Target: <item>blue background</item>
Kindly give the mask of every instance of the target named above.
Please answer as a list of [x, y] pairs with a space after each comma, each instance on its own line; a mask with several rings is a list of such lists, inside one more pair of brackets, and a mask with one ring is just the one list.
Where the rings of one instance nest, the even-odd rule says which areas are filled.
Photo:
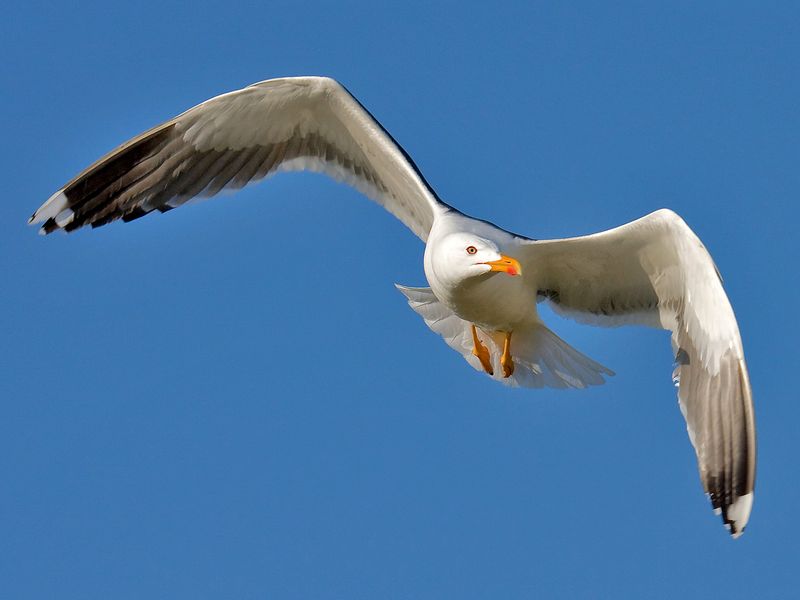
[[[798, 478], [797, 307], [800, 12], [795, 3], [659, 3], [385, 4], [341, 2], [23, 3], [7, 7], [0, 28], [4, 189], [0, 212], [0, 360], [0, 585], [6, 598], [283, 598], [788, 597], [796, 595]], [[670, 379], [671, 356], [666, 332], [633, 328], [591, 329], [544, 315], [562, 337], [618, 373], [607, 385], [586, 391], [508, 390], [475, 372], [424, 326], [391, 284], [423, 285], [422, 245], [404, 226], [350, 189], [315, 175], [282, 175], [239, 194], [122, 225], [41, 239], [25, 220], [53, 191], [112, 146], [208, 97], [269, 77], [323, 73], [343, 81], [408, 150], [442, 198], [466, 212], [535, 238], [579, 235], [615, 226], [664, 206], [676, 210], [702, 238], [718, 263], [740, 323], [756, 399], [760, 454], [756, 501], [747, 534], [732, 542], [705, 499]]]

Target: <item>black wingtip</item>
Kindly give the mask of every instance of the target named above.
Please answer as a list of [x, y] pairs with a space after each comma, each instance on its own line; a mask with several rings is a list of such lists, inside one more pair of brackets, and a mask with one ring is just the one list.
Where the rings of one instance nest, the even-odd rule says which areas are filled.
[[49, 218], [43, 224], [40, 230], [45, 235], [47, 235], [59, 229], [60, 229], [54, 218]]
[[150, 210], [145, 210], [140, 207], [136, 207], [131, 211], [125, 214], [121, 217], [124, 222], [129, 222], [145, 216], [151, 212]]

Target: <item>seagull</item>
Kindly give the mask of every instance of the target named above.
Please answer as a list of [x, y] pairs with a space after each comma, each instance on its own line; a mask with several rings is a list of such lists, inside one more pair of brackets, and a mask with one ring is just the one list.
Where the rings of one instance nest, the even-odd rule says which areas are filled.
[[469, 217], [440, 199], [407, 153], [345, 87], [329, 77], [273, 78], [208, 100], [122, 144], [83, 171], [55, 193], [33, 214], [28, 223], [41, 225], [40, 234], [101, 226], [116, 220], [131, 221], [155, 211], [166, 212], [192, 200], [235, 189], [282, 171], [316, 171], [351, 185], [393, 214], [425, 243], [424, 272], [430, 287], [397, 286], [413, 310], [474, 368], [506, 386], [580, 388], [603, 383], [613, 372], [569, 345], [545, 325], [538, 315], [537, 304], [546, 301], [558, 315], [597, 326], [641, 325], [670, 330], [675, 360], [673, 378], [705, 492], [733, 538], [742, 534], [752, 509], [756, 458], [756, 437], [751, 389], [738, 326], [719, 273], [703, 243], [677, 214], [665, 208], [608, 231], [567, 239], [536, 240], [501, 229], [490, 222]]

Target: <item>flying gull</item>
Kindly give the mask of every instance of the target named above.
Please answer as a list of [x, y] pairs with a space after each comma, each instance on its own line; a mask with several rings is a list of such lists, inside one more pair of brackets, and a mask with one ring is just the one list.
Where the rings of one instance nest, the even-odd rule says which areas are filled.
[[738, 326], [715, 265], [701, 241], [677, 214], [665, 208], [617, 228], [583, 237], [536, 241], [466, 215], [439, 199], [411, 159], [372, 115], [339, 83], [323, 76], [270, 79], [211, 99], [130, 140], [97, 161], [52, 195], [29, 219], [45, 234], [136, 219], [154, 211], [166, 212], [196, 197], [210, 197], [223, 190], [237, 189], [281, 171], [315, 170], [350, 184], [391, 212], [425, 242], [424, 269], [430, 288], [397, 286], [426, 324], [479, 371], [509, 386], [573, 388], [602, 384], [612, 372], [566, 343], [546, 326], [538, 316], [537, 302], [547, 301], [557, 314], [601, 327], [635, 323], [670, 330], [675, 359], [674, 379], [690, 439], [696, 452], [702, 484], [714, 508], [735, 538], [743, 532], [753, 503], [756, 445], [752, 397]]

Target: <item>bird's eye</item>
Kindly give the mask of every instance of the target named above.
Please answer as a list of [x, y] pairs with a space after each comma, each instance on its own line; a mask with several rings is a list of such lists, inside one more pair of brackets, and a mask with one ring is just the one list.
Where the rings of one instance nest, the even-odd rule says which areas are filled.
[[476, 254], [477, 250], [478, 249], [474, 246], [469, 246], [466, 248], [466, 252], [471, 255], [472, 255]]

